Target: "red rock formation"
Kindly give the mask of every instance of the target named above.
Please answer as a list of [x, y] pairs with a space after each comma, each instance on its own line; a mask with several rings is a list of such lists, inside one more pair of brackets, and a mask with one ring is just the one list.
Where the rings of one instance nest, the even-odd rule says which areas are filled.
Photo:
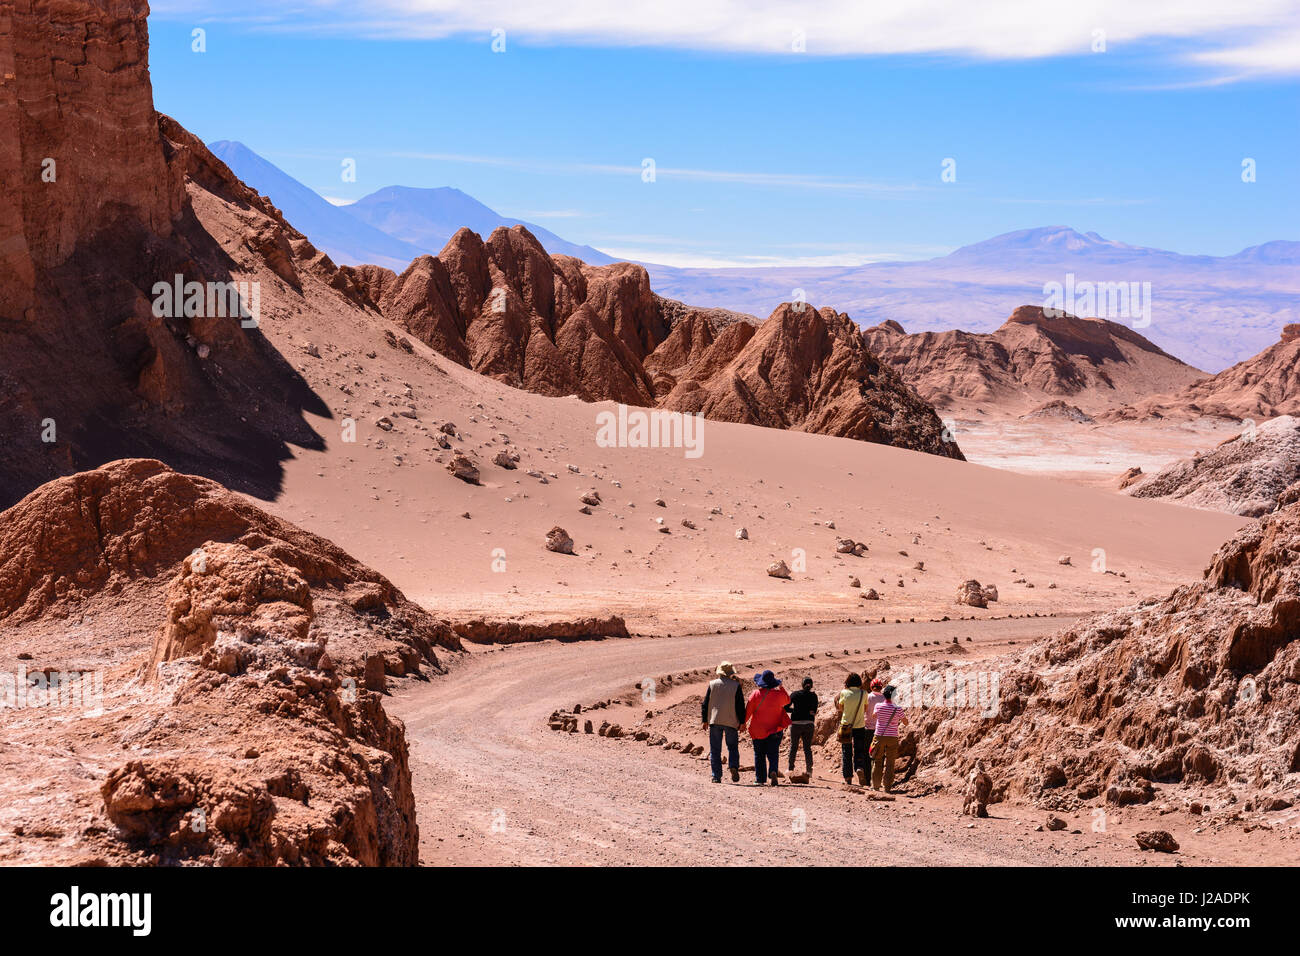
[[68, 615], [84, 600], [128, 591], [135, 582], [170, 574], [197, 550], [219, 543], [238, 543], [295, 569], [316, 595], [315, 618], [377, 614], [362, 649], [342, 634], [330, 647], [339, 667], [359, 670], [363, 657], [381, 654], [394, 675], [418, 669], [423, 662], [437, 667], [436, 646], [459, 649], [459, 641], [447, 627], [432, 620], [381, 575], [364, 566], [331, 543], [270, 515], [211, 480], [177, 473], [154, 460], [124, 460], [48, 483], [6, 512], [0, 528], [0, 623], [13, 628], [51, 614]]
[[1134, 408], [1124, 410], [1123, 417], [1209, 415], [1238, 419], [1252, 418], [1258, 421], [1280, 415], [1300, 415], [1300, 325], [1290, 324], [1284, 328], [1279, 341], [1253, 357], [1178, 391], [1136, 404]]
[[481, 373], [534, 392], [701, 413], [711, 419], [804, 430], [890, 444], [960, 458], [956, 443], [941, 441], [942, 426], [930, 408], [866, 350], [847, 317], [807, 306], [802, 311], [784, 307], [758, 327], [737, 313], [693, 308], [653, 295], [644, 268], [626, 262], [594, 268], [566, 255], [552, 258], [523, 226], [495, 230], [486, 243], [467, 230], [460, 230], [437, 257], [421, 257], [396, 279], [370, 266], [349, 274], [388, 317], [446, 356]]
[[1214, 555], [1202, 582], [1177, 589], [1166, 598], [1100, 615], [1070, 628], [1014, 658], [1002, 668], [998, 706], [991, 718], [972, 709], [926, 708], [921, 717], [926, 763], [965, 776], [975, 758], [982, 759], [1001, 790], [1064, 806], [1101, 795], [1114, 804], [1150, 801], [1158, 782], [1232, 793], [1246, 809], [1294, 791], [1300, 756], [1300, 505], [1292, 504], [1240, 532]]
[[1180, 388], [1206, 376], [1167, 354], [1135, 331], [1114, 321], [1069, 316], [1047, 317], [1041, 307], [1021, 306], [994, 333], [969, 333], [958, 330], [907, 334], [893, 321], [865, 330], [867, 344], [925, 398], [941, 408], [968, 401], [985, 405], [1034, 406], [1063, 395], [1088, 413], [1175, 388]]
[[6, 318], [33, 320], [39, 276], [66, 263], [87, 236], [124, 229], [167, 238], [182, 204], [182, 192], [163, 155], [147, 66], [146, 0], [119, 0], [104, 4], [69, 2], [56, 4], [12, 0], [0, 17], [0, 49], [5, 95], [0, 98], [0, 127], [6, 130], [0, 154], [0, 232], [5, 238], [4, 254], [0, 258], [0, 302], [5, 303]]
[[663, 407], [689, 413], [703, 413], [706, 418], [793, 429], [894, 445], [965, 460], [955, 442], [943, 440], [944, 427], [932, 408], [869, 351], [855, 325], [846, 316], [831, 309], [816, 310], [810, 305], [785, 303], [762, 324], [734, 358], [703, 381], [686, 377], [661, 403]]
[[[263, 495], [275, 493], [289, 442], [312, 448], [322, 444], [301, 414], [326, 410], [257, 330], [206, 303], [198, 315], [160, 302], [154, 288], [181, 275], [186, 282], [225, 283], [256, 278], [240, 267], [255, 260], [270, 271], [263, 298], [296, 297], [305, 271], [350, 295], [358, 294], [265, 200], [246, 187], [193, 136], [153, 110], [147, 59], [146, 4], [141, 0], [66, 0], [54, 4], [15, 0], [0, 15], [1, 123], [5, 131], [0, 153], [0, 318], [0, 410], [7, 422], [6, 468], [0, 470], [0, 506], [10, 504], [44, 480], [127, 455], [151, 454]], [[199, 222], [193, 205], [214, 199], [227, 204], [238, 249], [225, 250]]]
[[692, 382], [701, 383], [711, 378], [733, 359], [754, 335], [755, 326], [747, 321], [736, 321], [721, 327], [708, 310], [684, 309], [675, 323], [670, 334], [646, 359], [645, 367], [653, 382], [656, 396], [662, 400], [680, 383]]
[[465, 228], [456, 233], [438, 257], [420, 256], [398, 277], [370, 266], [348, 271], [384, 314], [427, 344], [456, 362], [514, 386], [549, 395], [575, 394], [588, 401], [610, 399], [634, 405], [652, 404], [652, 387], [641, 361], [665, 330], [644, 269], [627, 263], [592, 268], [570, 257], [551, 257], [523, 226], [496, 229], [486, 242]]
[[[64, 862], [413, 865], [418, 845], [404, 730], [365, 689], [364, 675], [442, 669], [434, 648], [461, 646], [454, 632], [405, 599], [387, 580], [326, 541], [269, 515], [208, 479], [177, 474], [156, 461], [128, 460], [45, 484], [0, 516], [0, 655], [12, 656], [15, 645], [38, 649], [47, 668], [104, 674], [100, 710], [72, 721], [26, 720], [22, 710], [4, 710], [3, 736], [23, 758], [5, 772], [77, 799], [33, 811], [30, 830], [76, 828], [84, 837], [53, 858]], [[50, 748], [79, 754], [72, 766], [42, 757]], [[102, 764], [109, 771], [102, 781], [75, 768]], [[47, 840], [41, 858], [52, 862]]]

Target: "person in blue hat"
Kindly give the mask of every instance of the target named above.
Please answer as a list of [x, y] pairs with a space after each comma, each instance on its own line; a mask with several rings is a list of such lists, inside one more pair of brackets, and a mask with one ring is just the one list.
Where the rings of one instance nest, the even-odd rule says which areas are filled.
[[780, 748], [785, 729], [790, 723], [790, 717], [785, 708], [790, 704], [790, 696], [782, 687], [781, 682], [770, 669], [754, 675], [755, 689], [747, 699], [745, 719], [754, 748], [756, 783], [761, 786], [769, 782], [773, 786], [778, 785]]

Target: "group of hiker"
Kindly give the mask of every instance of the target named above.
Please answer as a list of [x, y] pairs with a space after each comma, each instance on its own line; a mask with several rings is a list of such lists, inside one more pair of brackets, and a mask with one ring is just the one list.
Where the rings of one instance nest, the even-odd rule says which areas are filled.
[[[816, 717], [820, 703], [810, 676], [803, 679], [801, 689], [789, 694], [771, 669], [754, 675], [755, 689], [746, 697], [732, 662], [722, 661], [702, 700], [701, 720], [709, 732], [711, 781], [722, 783], [722, 746], [727, 747], [727, 764], [732, 782], [740, 780], [739, 733], [745, 729], [753, 743], [756, 784], [778, 785], [781, 744], [787, 727], [790, 731], [788, 770], [793, 775], [799, 750], [803, 751], [806, 768], [805, 781], [811, 778], [813, 762], [812, 746]], [[849, 672], [834, 702], [839, 718], [837, 734], [842, 754], [842, 773], [845, 784], [867, 786], [887, 792], [892, 788], [900, 728], [907, 723], [906, 710], [894, 702], [895, 689], [876, 677], [867, 689], [860, 674]]]

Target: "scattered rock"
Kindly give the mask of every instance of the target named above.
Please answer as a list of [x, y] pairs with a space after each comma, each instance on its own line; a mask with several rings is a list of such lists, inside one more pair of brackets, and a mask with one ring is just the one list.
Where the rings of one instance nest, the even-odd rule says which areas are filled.
[[480, 473], [478, 468], [470, 458], [461, 452], [456, 452], [449, 463], [445, 467], [453, 476], [471, 484], [479, 484], [480, 478]]
[[574, 554], [574, 542], [565, 529], [555, 525], [546, 535], [546, 549], [553, 552], [570, 555]]
[[768, 566], [766, 573], [770, 576], [778, 578], [787, 579], [791, 579], [791, 572], [786, 563], [782, 560], [778, 560]]
[[988, 601], [978, 580], [970, 579], [958, 587], [956, 598], [956, 603], [979, 608], [986, 608]]
[[1179, 851], [1179, 844], [1169, 832], [1162, 830], [1151, 830], [1137, 833], [1135, 839], [1139, 847], [1144, 850], [1149, 850], [1166, 853], [1173, 853]]

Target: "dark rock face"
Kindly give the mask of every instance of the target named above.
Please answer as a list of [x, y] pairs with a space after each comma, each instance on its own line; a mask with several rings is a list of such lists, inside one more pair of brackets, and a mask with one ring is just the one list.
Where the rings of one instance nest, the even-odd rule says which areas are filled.
[[[265, 295], [297, 295], [305, 271], [311, 269], [343, 295], [360, 295], [267, 201], [246, 187], [192, 135], [154, 110], [147, 61], [147, 5], [141, 0], [37, 2], [14, 0], [0, 18], [0, 57], [8, 76], [0, 103], [0, 232], [6, 237], [0, 255], [0, 409], [10, 426], [6, 468], [0, 471], [0, 506], [11, 504], [43, 481], [119, 458], [149, 455], [219, 478], [235, 488], [268, 497], [276, 492], [289, 443], [322, 447], [302, 412], [327, 413], [324, 405], [260, 333], [237, 314], [239, 301], [252, 305], [250, 280], [263, 279]], [[243, 232], [241, 248], [232, 256], [199, 222], [193, 203], [213, 198], [230, 206]], [[204, 286], [203, 304], [197, 311], [160, 300], [156, 288], [178, 277]]]

